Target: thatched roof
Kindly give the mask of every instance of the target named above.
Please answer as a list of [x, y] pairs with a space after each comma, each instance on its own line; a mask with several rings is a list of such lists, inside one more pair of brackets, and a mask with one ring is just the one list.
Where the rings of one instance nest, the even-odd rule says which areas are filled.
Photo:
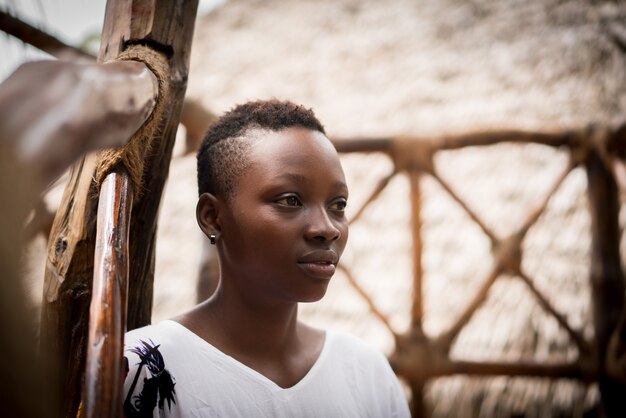
[[437, 132], [496, 125], [534, 127], [578, 125], [606, 120], [611, 116], [622, 114], [626, 104], [617, 92], [623, 87], [626, 75], [622, 48], [626, 45], [625, 10], [615, 2], [600, 2], [543, 0], [534, 2], [485, 0], [471, 1], [448, 0], [417, 2], [407, 0], [379, 1], [230, 1], [197, 24], [189, 93], [203, 98], [206, 104], [219, 111], [252, 97], [287, 97], [307, 103], [316, 109], [333, 134], [339, 135]]

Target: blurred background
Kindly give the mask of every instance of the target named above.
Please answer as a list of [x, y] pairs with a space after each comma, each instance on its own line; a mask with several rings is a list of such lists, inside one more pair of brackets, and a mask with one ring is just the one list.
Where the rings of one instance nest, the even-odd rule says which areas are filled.
[[[258, 98], [289, 99], [313, 108], [332, 139], [409, 137], [424, 141], [471, 132], [504, 129], [553, 132], [617, 123], [626, 111], [626, 5], [621, 1], [545, 0], [536, 1], [510, 0], [297, 0], [201, 1], [194, 37], [187, 98], [216, 115], [236, 104]], [[500, 239], [519, 231], [530, 212], [551, 196], [522, 242], [521, 268], [533, 286], [573, 330], [590, 342], [594, 337], [590, 283], [590, 219], [585, 168], [573, 168], [560, 184], [555, 183], [570, 164], [570, 149], [534, 144], [502, 144], [434, 152], [435, 177], [426, 171], [419, 176], [423, 313], [421, 330], [432, 339], [445, 333], [457, 320], [489, 277], [496, 256], [485, 228]], [[350, 274], [336, 274], [323, 301], [302, 307], [302, 315], [308, 323], [356, 334], [391, 356], [398, 338], [411, 328], [414, 287], [414, 248], [409, 176], [400, 170], [353, 223], [343, 264]], [[470, 361], [531, 362], [553, 364], [577, 360], [580, 352], [569, 331], [545, 309], [527, 282], [513, 274], [502, 273], [450, 347], [450, 358]], [[427, 412], [434, 417], [600, 417], [598, 385], [573, 379], [529, 377], [474, 377], [456, 375], [427, 379], [423, 392]], [[157, 249], [153, 322], [172, 317], [196, 303], [199, 272], [207, 250], [195, 221], [195, 158], [185, 143], [186, 129], [181, 126], [161, 209]], [[0, 7], [69, 43], [97, 53], [105, 1], [0, 1]], [[399, 167], [385, 152], [357, 152], [341, 154], [351, 193], [348, 216], [353, 218], [379, 182]], [[27, 252], [30, 292], [34, 304], [40, 304], [45, 260], [46, 234], [35, 235]], [[0, 32], [1, 78], [6, 77], [22, 61], [49, 57]], [[46, 196], [46, 206], [53, 212], [63, 190], [63, 178]], [[620, 226], [624, 225], [626, 214], [620, 211]], [[361, 294], [348, 280], [357, 281]]]

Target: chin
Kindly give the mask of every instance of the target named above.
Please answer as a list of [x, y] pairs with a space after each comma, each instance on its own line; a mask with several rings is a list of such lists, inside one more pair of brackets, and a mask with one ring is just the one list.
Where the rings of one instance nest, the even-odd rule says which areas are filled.
[[299, 304], [300, 303], [311, 303], [316, 302], [322, 299], [325, 295], [327, 291], [327, 286], [325, 286], [324, 289], [318, 292], [309, 294], [308, 295], [304, 295], [298, 299]]

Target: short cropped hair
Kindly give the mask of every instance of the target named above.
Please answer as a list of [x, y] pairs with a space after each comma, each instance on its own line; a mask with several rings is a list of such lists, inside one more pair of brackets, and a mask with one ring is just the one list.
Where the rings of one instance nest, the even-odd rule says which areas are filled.
[[251, 130], [260, 129], [275, 131], [293, 127], [302, 127], [325, 134], [324, 127], [316, 117], [312, 110], [288, 101], [273, 100], [251, 101], [234, 107], [211, 125], [205, 135], [197, 155], [198, 190], [200, 195], [207, 192], [216, 195], [222, 195], [227, 198], [232, 197], [235, 191], [235, 186], [238, 179], [249, 166], [250, 162], [247, 157], [252, 142], [246, 136]]

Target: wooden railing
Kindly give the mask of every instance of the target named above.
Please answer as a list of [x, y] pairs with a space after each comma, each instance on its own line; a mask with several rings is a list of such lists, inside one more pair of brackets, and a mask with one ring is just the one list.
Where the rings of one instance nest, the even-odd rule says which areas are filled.
[[[609, 350], [611, 336], [624, 335], [624, 320], [618, 325], [618, 316], [624, 317], [624, 281], [619, 254], [618, 193], [615, 179], [623, 178], [624, 125], [612, 128], [596, 127], [560, 132], [532, 132], [505, 130], [428, 138], [382, 138], [334, 139], [338, 152], [384, 153], [392, 160], [394, 169], [376, 183], [368, 197], [351, 218], [351, 223], [358, 222], [367, 207], [378, 198], [394, 176], [406, 174], [409, 178], [413, 274], [413, 299], [411, 311], [411, 325], [407, 334], [395, 330], [389, 319], [377, 305], [348, 267], [342, 267], [349, 283], [364, 300], [372, 313], [388, 329], [395, 341], [395, 350], [389, 358], [395, 371], [409, 382], [412, 390], [413, 414], [419, 417], [426, 416], [428, 409], [424, 402], [424, 385], [429, 379], [456, 374], [477, 375], [538, 376], [552, 378], [569, 378], [600, 382], [602, 401], [609, 416], [624, 416], [624, 405], [619, 400], [625, 388], [626, 370], [623, 363], [607, 360], [623, 353], [626, 341], [617, 337], [620, 350]], [[439, 173], [434, 157], [438, 152], [472, 146], [488, 146], [503, 143], [535, 143], [569, 150], [569, 162], [534, 208], [528, 212], [517, 230], [508, 236], [498, 236], [481, 217]], [[591, 281], [595, 334], [594, 341], [586, 340], [580, 329], [576, 329], [537, 286], [534, 278], [522, 268], [522, 245], [527, 232], [537, 221], [554, 195], [573, 168], [584, 165], [588, 178], [588, 190], [592, 222]], [[457, 203], [488, 238], [491, 244], [492, 265], [481, 284], [467, 300], [465, 308], [453, 324], [437, 336], [427, 335], [423, 328], [424, 307], [423, 290], [421, 217], [422, 195], [419, 179], [429, 175]], [[450, 357], [451, 347], [471, 318], [484, 303], [490, 290], [503, 274], [516, 277], [523, 282], [539, 304], [568, 334], [578, 350], [579, 356], [573, 361], [544, 364], [532, 361], [504, 362], [484, 362], [455, 360]]]

